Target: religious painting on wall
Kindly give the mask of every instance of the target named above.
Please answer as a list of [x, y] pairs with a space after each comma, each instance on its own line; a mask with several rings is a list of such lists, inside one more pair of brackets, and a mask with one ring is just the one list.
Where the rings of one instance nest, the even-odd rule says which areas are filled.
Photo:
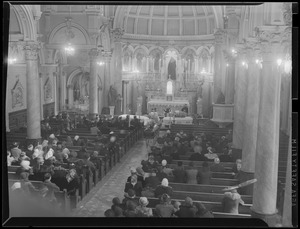
[[17, 76], [18, 79], [17, 80], [12, 90], [11, 89], [12, 97], [12, 107], [13, 109], [21, 107], [24, 105], [24, 99], [23, 95], [24, 89], [18, 77], [20, 76]]

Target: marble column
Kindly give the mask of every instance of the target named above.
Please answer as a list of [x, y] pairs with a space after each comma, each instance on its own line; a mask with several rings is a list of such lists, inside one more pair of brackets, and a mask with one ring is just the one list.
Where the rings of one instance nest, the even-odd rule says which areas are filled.
[[58, 98], [57, 93], [57, 74], [55, 71], [53, 74], [53, 83], [54, 87], [53, 85], [54, 91], [53, 90], [54, 98], [54, 115], [57, 115], [58, 114], [58, 110], [57, 107], [58, 101], [57, 96]]
[[41, 139], [41, 130], [40, 101], [41, 97], [40, 93], [40, 89], [38, 69], [38, 51], [40, 47], [38, 42], [28, 41], [24, 47], [25, 51], [26, 68], [27, 100], [27, 138], [28, 142], [35, 142]]
[[[223, 30], [219, 29], [217, 29], [214, 35], [215, 37], [215, 60], [214, 79], [214, 100], [213, 98], [214, 103], [216, 102], [218, 97], [221, 92], [222, 86], [222, 45], [224, 42], [224, 34]], [[202, 65], [201, 68], [203, 68]]]
[[[277, 223], [276, 218], [277, 211], [276, 206], [277, 193], [278, 171], [279, 136], [280, 98], [280, 88], [281, 80], [280, 69], [277, 65], [275, 56], [280, 55], [277, 46], [270, 44], [270, 36], [267, 36], [262, 42], [262, 56], [263, 60], [262, 67], [262, 74], [260, 78], [260, 99], [258, 123], [256, 156], [255, 161], [255, 177], [258, 181], [254, 184], [253, 197], [252, 216], [260, 218], [267, 222], [269, 226], [273, 226]], [[274, 34], [266, 31], [269, 35]], [[265, 35], [264, 32], [262, 39]]]
[[98, 113], [101, 114], [102, 109], [104, 106], [104, 101], [107, 99], [103, 97], [104, 93], [104, 73], [106, 65], [107, 64], [103, 64], [105, 65], [99, 66], [99, 77], [97, 75], [98, 79], [100, 77], [99, 88], [97, 84], [98, 92]]
[[104, 73], [104, 86], [103, 90], [104, 100], [104, 106], [107, 107], [108, 107], [108, 94], [111, 83], [110, 72], [111, 57], [111, 53], [110, 52], [106, 52], [104, 55], [105, 60]]
[[98, 81], [97, 70], [98, 66], [97, 63], [97, 59], [99, 54], [98, 50], [96, 48], [92, 48], [89, 53], [90, 59], [90, 67], [89, 86], [89, 112], [90, 118], [94, 119], [97, 113], [98, 115]]
[[246, 66], [242, 66], [242, 61], [245, 61], [245, 51], [242, 46], [241, 48], [240, 46], [240, 52], [237, 59], [236, 64], [236, 75], [235, 85], [234, 106], [234, 112], [233, 135], [233, 139], [232, 150], [234, 159], [241, 158], [242, 154], [243, 140], [243, 131], [244, 127], [243, 124], [244, 120], [244, 116], [246, 97], [245, 90], [246, 92]]
[[225, 90], [225, 103], [228, 104], [233, 104], [234, 102], [234, 90], [235, 72], [235, 61], [233, 58], [229, 57], [227, 61], [226, 69], [226, 73]]
[[[39, 92], [41, 96], [40, 101], [40, 117], [42, 121], [44, 119], [43, 114], [43, 97], [44, 99], [43, 92], [43, 87], [44, 89], [43, 84], [43, 80], [42, 73], [39, 73], [39, 84], [40, 84], [39, 86], [40, 92]], [[51, 115], [50, 113], [49, 116]]]
[[73, 108], [73, 101], [74, 103], [73, 98], [73, 86], [72, 85], [68, 85], [67, 87], [68, 93], [68, 108], [71, 109]]
[[60, 78], [59, 76], [60, 80], [59, 84], [60, 98], [60, 111], [64, 110], [65, 106], [65, 87], [66, 89], [65, 82], [66, 75], [65, 72], [63, 70], [63, 66], [61, 66], [60, 69]]
[[117, 28], [113, 30], [112, 33], [114, 40], [114, 45], [113, 58], [114, 64], [113, 62], [114, 68], [114, 82], [116, 86], [116, 91], [117, 89], [118, 94], [122, 94], [122, 46], [121, 39], [124, 33], [123, 29]]
[[[246, 139], [243, 143], [242, 154], [242, 166], [239, 178], [240, 183], [254, 178], [256, 149], [257, 137], [259, 108], [260, 94], [260, 87], [259, 80], [261, 76], [261, 71], [260, 64], [254, 61], [258, 58], [254, 49], [246, 49], [247, 54], [248, 68], [246, 71], [246, 85], [247, 85], [245, 93], [246, 95], [245, 108], [244, 117], [243, 138]], [[240, 194], [249, 195], [253, 195], [253, 184], [245, 187], [240, 190]]]

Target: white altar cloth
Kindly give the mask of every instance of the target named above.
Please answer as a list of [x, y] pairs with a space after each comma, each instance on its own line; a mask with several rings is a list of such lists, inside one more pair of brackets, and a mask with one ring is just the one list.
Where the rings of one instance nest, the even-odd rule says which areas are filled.
[[193, 123], [193, 118], [192, 118], [188, 116], [189, 117], [180, 118], [182, 117], [165, 117], [164, 116], [162, 125], [165, 127], [166, 125], [170, 125], [172, 122], [173, 124], [175, 119], [175, 124], [185, 124], [192, 125]]
[[156, 108], [157, 112], [159, 116], [164, 116], [164, 110], [168, 107], [170, 107], [171, 108], [173, 112], [177, 110], [180, 111], [182, 111], [181, 110], [185, 104], [187, 104], [189, 113], [190, 115], [190, 108], [189, 101], [187, 100], [170, 101], [162, 100], [150, 100], [147, 104], [147, 110], [149, 114], [153, 108]]

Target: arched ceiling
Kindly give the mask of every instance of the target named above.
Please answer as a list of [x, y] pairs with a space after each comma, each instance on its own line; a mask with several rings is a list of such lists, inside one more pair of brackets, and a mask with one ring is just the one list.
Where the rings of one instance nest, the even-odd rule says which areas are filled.
[[115, 14], [122, 14], [120, 15], [116, 15], [116, 19], [119, 20], [119, 26], [117, 21], [114, 27], [120, 26], [124, 29], [126, 34], [154, 35], [155, 36], [182, 36], [205, 35], [213, 34], [215, 28], [217, 28], [217, 22], [216, 11], [213, 6], [198, 6], [159, 5], [145, 5], [141, 6], [137, 5], [131, 6], [119, 6]]

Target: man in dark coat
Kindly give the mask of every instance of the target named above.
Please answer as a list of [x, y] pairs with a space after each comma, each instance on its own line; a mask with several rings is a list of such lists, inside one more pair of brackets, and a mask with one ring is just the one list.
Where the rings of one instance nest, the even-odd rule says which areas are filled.
[[203, 154], [202, 156], [202, 147], [198, 145], [197, 144], [194, 148], [194, 153], [190, 156], [189, 160], [194, 161], [205, 161], [205, 158]]
[[125, 186], [124, 192], [127, 193], [129, 189], [133, 189], [134, 190], [136, 195], [139, 196], [141, 196], [142, 188], [142, 184], [137, 179], [137, 175], [135, 174], [134, 173], [131, 177], [131, 181], [126, 183]]
[[185, 201], [180, 207], [179, 211], [176, 212], [175, 215], [181, 218], [187, 217], [188, 218], [192, 218], [196, 216], [197, 209], [193, 204], [193, 202], [191, 198], [190, 197], [186, 197]]
[[219, 158], [215, 158], [214, 160], [214, 164], [210, 167], [210, 170], [213, 172], [224, 172], [225, 170], [224, 166], [220, 164], [220, 160]]
[[186, 171], [184, 170], [183, 163], [182, 161], [178, 161], [177, 164], [178, 165], [177, 168], [173, 170], [174, 180], [175, 183], [186, 183], [186, 179], [187, 179], [186, 175]]

